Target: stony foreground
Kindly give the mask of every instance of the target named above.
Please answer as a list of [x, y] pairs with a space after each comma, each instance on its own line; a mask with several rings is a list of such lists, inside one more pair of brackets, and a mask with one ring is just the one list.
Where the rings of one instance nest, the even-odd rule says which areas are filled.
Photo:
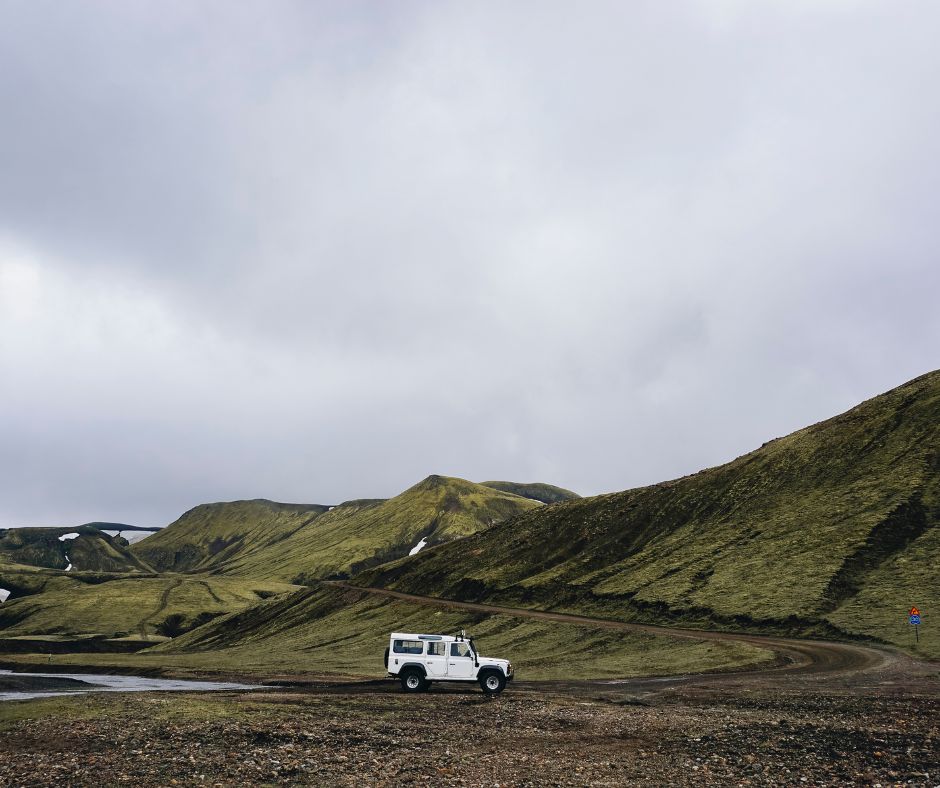
[[732, 694], [693, 692], [640, 701], [612, 691], [554, 694], [548, 689], [513, 690], [491, 701], [477, 691], [436, 691], [408, 697], [390, 691], [316, 693], [293, 690], [252, 694], [178, 694], [96, 695], [0, 705], [0, 784], [5, 786], [78, 785], [376, 785], [447, 784], [477, 786], [578, 785], [745, 785], [940, 784], [940, 706], [935, 698], [915, 694], [870, 698], [854, 695], [760, 692]]

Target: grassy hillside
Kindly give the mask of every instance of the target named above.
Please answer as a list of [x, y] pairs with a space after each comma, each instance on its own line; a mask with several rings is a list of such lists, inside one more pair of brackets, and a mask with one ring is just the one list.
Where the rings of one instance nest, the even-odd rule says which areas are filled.
[[354, 502], [335, 507], [309, 526], [296, 533], [289, 539], [225, 565], [225, 571], [258, 577], [275, 578], [301, 583], [313, 579], [331, 577], [346, 577], [368, 567], [405, 556], [424, 539], [429, 546], [472, 534], [493, 524], [538, 506], [537, 502], [487, 488], [460, 479], [431, 476], [396, 497], [383, 501]]
[[176, 635], [221, 614], [243, 609], [267, 597], [297, 589], [286, 584], [231, 578], [187, 576], [127, 576], [78, 574], [66, 576], [46, 576], [42, 591], [0, 604], [0, 637], [6, 638], [27, 635], [83, 635], [94, 634], [115, 637], [130, 635]]
[[925, 613], [921, 649], [940, 657], [940, 635], [930, 635], [931, 611], [940, 606], [940, 372], [936, 371], [871, 400], [842, 415], [769, 443], [730, 463], [671, 482], [538, 508], [473, 537], [365, 573], [356, 582], [439, 596], [604, 613], [617, 618], [678, 621], [707, 625], [860, 634], [908, 646], [907, 608], [914, 603]]
[[503, 481], [488, 481], [480, 483], [484, 486], [518, 495], [548, 504], [579, 498], [578, 494], [566, 489], [543, 483], [522, 483]]
[[[85, 570], [90, 571], [123, 572], [133, 571], [152, 572], [151, 568], [128, 550], [128, 542], [120, 537], [111, 537], [91, 524], [72, 528], [65, 527], [51, 528], [17, 528], [0, 530], [0, 567], [5, 563], [44, 568], [65, 570], [71, 564], [73, 571]], [[78, 533], [79, 537], [63, 541], [60, 537]]]
[[41, 569], [34, 566], [16, 564], [0, 555], [0, 587], [11, 592], [9, 600], [40, 593], [59, 587], [69, 587], [75, 580], [74, 576], [61, 571]]
[[311, 579], [348, 576], [364, 568], [407, 555], [422, 539], [431, 545], [465, 536], [519, 513], [540, 506], [537, 502], [458, 479], [432, 476], [392, 499], [352, 501], [333, 507], [303, 507], [259, 501], [204, 505], [192, 510], [163, 531], [134, 545], [131, 550], [156, 567], [178, 571], [193, 569], [301, 583]]
[[[748, 645], [714, 643], [666, 636], [620, 633], [565, 624], [539, 622], [499, 615], [480, 615], [399, 601], [333, 588], [317, 588], [270, 600], [214, 621], [161, 645], [133, 655], [72, 655], [56, 657], [56, 663], [169, 670], [234, 671], [270, 676], [274, 672], [330, 674], [384, 677], [382, 657], [389, 633], [395, 629], [434, 632], [452, 632], [464, 627], [475, 636], [484, 655], [510, 658], [522, 679], [569, 679], [576, 664], [578, 678], [620, 677], [735, 668], [757, 664], [773, 658], [769, 651]], [[35, 661], [35, 656], [25, 655], [12, 660]]]
[[[537, 502], [460, 480], [434, 476], [390, 500], [351, 501], [335, 507], [283, 504], [262, 500], [202, 505], [190, 511], [169, 527], [131, 547], [90, 527], [78, 527], [79, 537], [63, 542], [58, 539], [69, 529], [22, 529], [4, 532], [0, 547], [0, 587], [11, 591], [11, 599], [0, 607], [0, 638], [33, 635], [176, 635], [221, 614], [240, 610], [265, 596], [292, 588], [286, 581], [338, 576], [405, 555], [422, 540], [430, 545], [471, 534], [500, 520], [541, 505]], [[69, 561], [75, 566], [70, 574], [64, 571]], [[135, 578], [127, 572], [149, 573]]]
[[200, 505], [190, 510], [169, 526], [132, 546], [131, 551], [159, 571], [199, 571], [213, 569], [242, 554], [270, 545], [287, 538], [325, 513], [330, 508], [322, 505], [286, 504], [261, 499], [256, 500], [206, 504]]

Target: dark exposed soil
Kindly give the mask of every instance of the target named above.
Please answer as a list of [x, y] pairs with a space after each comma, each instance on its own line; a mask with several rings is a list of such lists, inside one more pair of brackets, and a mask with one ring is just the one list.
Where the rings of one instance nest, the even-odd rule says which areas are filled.
[[50, 691], [71, 690], [84, 690], [97, 685], [77, 679], [62, 677], [33, 676], [10, 674], [11, 675], [1, 674], [0, 679], [0, 692]]
[[639, 700], [614, 688], [569, 694], [541, 690], [509, 691], [491, 701], [476, 690], [436, 689], [418, 696], [379, 692], [325, 693], [291, 690], [262, 695], [196, 696], [97, 696], [95, 717], [70, 721], [54, 716], [21, 720], [0, 733], [0, 785], [257, 785], [261, 784], [376, 785], [449, 784], [479, 786], [578, 785], [935, 785], [940, 783], [940, 705], [935, 695], [895, 693], [866, 697], [853, 693], [765, 691], [737, 692], [689, 687]]

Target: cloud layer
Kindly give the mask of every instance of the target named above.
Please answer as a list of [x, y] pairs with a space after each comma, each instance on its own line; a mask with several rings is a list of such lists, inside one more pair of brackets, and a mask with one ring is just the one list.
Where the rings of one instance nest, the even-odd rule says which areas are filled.
[[0, 7], [0, 447], [0, 526], [107, 519], [161, 525], [201, 501], [249, 497], [328, 503], [394, 493], [430, 473], [554, 482], [588, 494], [657, 481], [716, 464], [935, 367], [940, 339], [937, 205], [940, 143], [936, 4], [694, 2], [570, 3], [62, 3], [10, 0]]

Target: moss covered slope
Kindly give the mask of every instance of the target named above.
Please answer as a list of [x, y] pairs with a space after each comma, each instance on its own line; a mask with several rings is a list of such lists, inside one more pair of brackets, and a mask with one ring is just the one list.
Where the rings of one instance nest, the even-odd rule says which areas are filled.
[[199, 571], [215, 569], [236, 557], [270, 545], [287, 538], [329, 510], [325, 505], [287, 504], [260, 499], [253, 500], [204, 504], [187, 511], [176, 521], [157, 533], [133, 545], [131, 551], [159, 571]]
[[[940, 372], [936, 371], [864, 403], [842, 415], [771, 442], [732, 462], [672, 482], [539, 508], [468, 539], [366, 573], [356, 582], [460, 599], [485, 599], [513, 604], [601, 611], [622, 618], [652, 618], [728, 626], [747, 626], [805, 631], [858, 633], [908, 645], [905, 611], [911, 603], [928, 612], [940, 605]], [[940, 657], [940, 642], [922, 647]]]
[[451, 477], [431, 476], [399, 495], [387, 500], [350, 502], [335, 507], [284, 539], [253, 552], [240, 555], [220, 567], [226, 572], [301, 583], [318, 578], [345, 577], [372, 566], [405, 556], [422, 542], [433, 545], [470, 535], [517, 514], [541, 506], [537, 502]]
[[7, 638], [28, 635], [104, 635], [109, 637], [131, 635], [176, 635], [221, 614], [240, 610], [271, 596], [297, 589], [293, 586], [274, 582], [235, 578], [188, 576], [80, 575], [73, 576], [48, 576], [45, 586], [37, 592], [0, 605], [0, 637]]
[[578, 678], [613, 677], [726, 669], [757, 664], [772, 659], [770, 651], [746, 644], [707, 642], [656, 634], [633, 634], [551, 622], [542, 622], [502, 615], [478, 614], [387, 599], [343, 589], [320, 587], [272, 600], [217, 620], [126, 661], [135, 664], [267, 672], [275, 670], [384, 676], [382, 654], [391, 631], [454, 632], [464, 627], [474, 635], [484, 655], [508, 657], [525, 680], [571, 678], [572, 663], [578, 666]]
[[[112, 537], [92, 524], [77, 527], [27, 528], [16, 528], [0, 530], [0, 574], [4, 565], [13, 565], [64, 570], [71, 565], [74, 570], [117, 572], [141, 571], [152, 572], [151, 568], [130, 551], [126, 540], [118, 536]], [[60, 537], [78, 535], [63, 541]]]
[[351, 501], [335, 506], [281, 504], [265, 500], [210, 504], [196, 507], [162, 531], [134, 545], [132, 551], [157, 569], [175, 571], [208, 571], [301, 583], [312, 579], [347, 576], [361, 570], [408, 554], [421, 540], [429, 546], [468, 535], [541, 504], [536, 501], [455, 478], [431, 476], [392, 499]]

